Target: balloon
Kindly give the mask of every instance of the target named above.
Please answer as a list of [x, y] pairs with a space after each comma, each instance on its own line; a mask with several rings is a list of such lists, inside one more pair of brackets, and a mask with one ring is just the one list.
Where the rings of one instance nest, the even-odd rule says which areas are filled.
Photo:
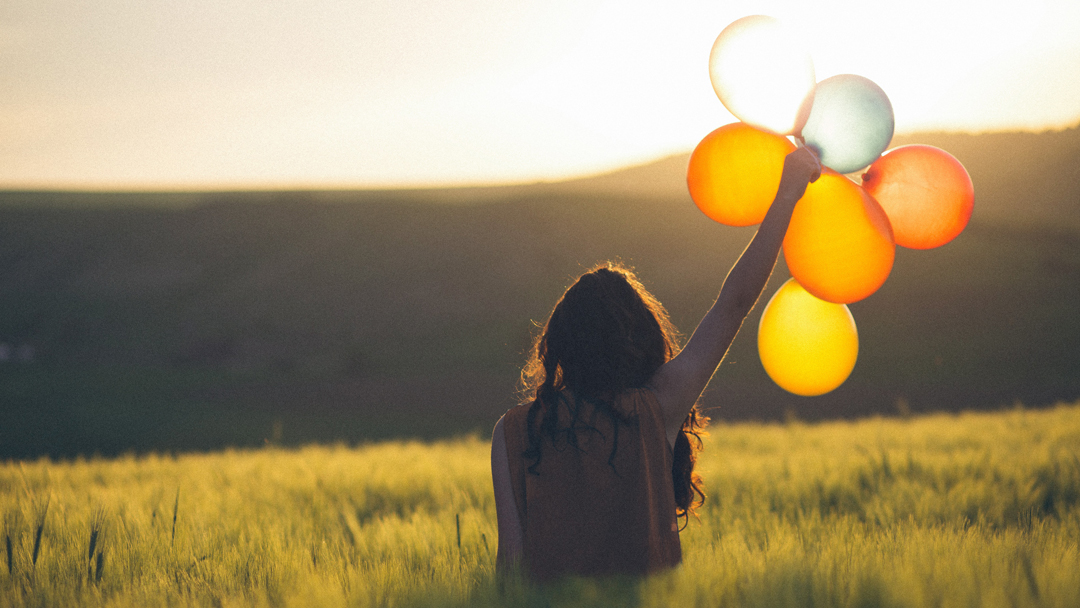
[[807, 291], [819, 298], [833, 303], [851, 303], [869, 296], [883, 284], [891, 271], [895, 255], [895, 246], [889, 220], [879, 204], [857, 184], [832, 170], [826, 169], [818, 180], [808, 186], [805, 194], [796, 205], [783, 243], [784, 257], [791, 273]]
[[858, 354], [858, 335], [854, 320], [847, 306], [823, 301], [809, 293], [792, 277], [773, 295], [763, 312], [758, 327], [758, 350], [763, 367], [772, 380], [782, 388], [797, 395], [814, 396], [829, 392], [844, 382], [853, 370]]
[[929, 249], [945, 244], [957, 236], [966, 226], [973, 210], [974, 196], [973, 184], [963, 165], [947, 152], [929, 145], [909, 145], [893, 149], [874, 162], [863, 176], [863, 188], [878, 201], [888, 216], [894, 232], [896, 244], [913, 249]]
[[817, 84], [809, 117], [801, 132], [807, 146], [818, 152], [822, 163], [840, 173], [849, 173], [867, 166], [886, 149], [892, 138], [894, 130], [894, 117], [891, 103], [883, 90], [867, 78], [848, 73], [828, 78]]
[[761, 222], [777, 192], [786, 155], [795, 149], [794, 145], [784, 137], [759, 130], [743, 123], [731, 123], [715, 130], [705, 137], [692, 152], [687, 171], [687, 184], [693, 201], [707, 216], [716, 221], [730, 226], [747, 226]]
[[815, 85], [815, 74], [812, 60], [805, 45], [776, 19], [761, 15], [752, 15], [734, 21], [723, 30], [713, 44], [709, 62], [710, 77], [714, 90], [726, 108], [739, 119], [753, 126], [778, 134], [796, 134], [806, 121]]

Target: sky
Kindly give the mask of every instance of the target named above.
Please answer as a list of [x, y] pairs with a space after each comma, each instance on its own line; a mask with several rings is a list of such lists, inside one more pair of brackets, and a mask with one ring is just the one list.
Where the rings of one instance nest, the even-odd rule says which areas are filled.
[[1080, 3], [1075, 0], [792, 0], [724, 1], [656, 0], [5, 0], [0, 6], [0, 189], [370, 188], [534, 182], [592, 174], [688, 151], [711, 130], [734, 120], [712, 91], [708, 71], [709, 49], [729, 22], [752, 13], [775, 16], [797, 31], [812, 55], [817, 80], [841, 73], [855, 73], [875, 81], [890, 96], [898, 132], [942, 130], [967, 132], [1058, 129], [1080, 124]]

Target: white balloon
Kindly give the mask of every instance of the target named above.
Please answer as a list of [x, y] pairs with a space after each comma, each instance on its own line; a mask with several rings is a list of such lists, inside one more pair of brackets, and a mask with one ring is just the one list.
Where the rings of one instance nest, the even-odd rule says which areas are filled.
[[777, 19], [763, 15], [752, 15], [737, 20], [728, 25], [717, 38], [711, 50], [709, 66], [712, 85], [720, 100], [731, 113], [747, 124], [782, 135], [795, 134], [801, 129], [809, 114], [816, 79], [813, 62], [805, 44]]

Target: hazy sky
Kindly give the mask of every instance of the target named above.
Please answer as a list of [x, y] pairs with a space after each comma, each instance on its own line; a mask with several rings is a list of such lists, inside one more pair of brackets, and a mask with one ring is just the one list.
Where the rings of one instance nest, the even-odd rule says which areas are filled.
[[711, 89], [707, 68], [710, 46], [724, 26], [743, 15], [768, 13], [803, 31], [820, 80], [836, 73], [858, 73], [879, 83], [893, 102], [898, 130], [943, 129], [964, 131], [1061, 128], [1080, 122], [1080, 3], [1075, 0], [794, 0], [790, 1], [408, 0], [6, 0], [0, 4], [0, 188], [35, 187], [152, 188], [245, 187], [350, 187], [533, 181], [592, 173], [691, 149], [709, 131], [732, 120]]

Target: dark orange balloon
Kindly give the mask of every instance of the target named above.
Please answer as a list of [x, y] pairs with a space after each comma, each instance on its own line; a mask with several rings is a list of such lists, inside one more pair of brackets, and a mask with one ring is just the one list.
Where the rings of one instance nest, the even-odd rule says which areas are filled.
[[811, 294], [825, 301], [836, 303], [852, 303], [871, 295], [884, 283], [892, 269], [895, 256], [895, 246], [889, 221], [881, 206], [859, 185], [830, 169], [826, 169], [817, 181], [809, 185], [803, 197], [796, 205], [783, 245], [785, 260], [792, 275]]
[[777, 192], [785, 158], [795, 147], [788, 139], [739, 122], [726, 125], [711, 132], [700, 142], [691, 155], [687, 171], [687, 183], [691, 197], [702, 212], [715, 221], [732, 226], [749, 226], [762, 221]]
[[889, 217], [894, 233], [896, 244], [913, 249], [927, 249], [937, 247], [951, 241], [966, 227], [973, 209], [974, 193], [972, 181], [961, 163], [944, 150], [928, 145], [907, 145], [890, 150], [876, 160], [863, 175], [863, 188], [878, 201]]

